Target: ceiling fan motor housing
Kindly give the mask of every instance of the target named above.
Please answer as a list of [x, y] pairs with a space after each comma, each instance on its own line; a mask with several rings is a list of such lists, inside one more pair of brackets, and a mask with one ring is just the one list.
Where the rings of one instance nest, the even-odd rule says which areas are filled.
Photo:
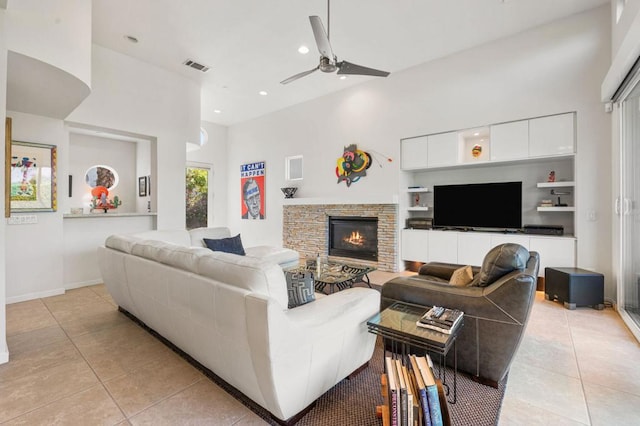
[[329, 73], [334, 72], [337, 68], [335, 61], [331, 61], [328, 57], [321, 56], [320, 60], [319, 69], [325, 73]]

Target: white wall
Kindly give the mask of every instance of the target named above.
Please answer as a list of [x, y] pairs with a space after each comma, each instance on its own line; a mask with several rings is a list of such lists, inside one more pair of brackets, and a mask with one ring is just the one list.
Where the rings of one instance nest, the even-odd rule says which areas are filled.
[[[62, 211], [60, 207], [56, 212], [25, 213], [36, 215], [37, 224], [6, 225], [6, 245], [11, 248], [6, 252], [6, 293], [7, 301], [15, 301], [19, 298], [26, 299], [62, 293], [63, 252], [62, 247], [63, 236], [62, 227]], [[12, 134], [13, 140], [55, 145], [57, 146], [57, 177], [67, 176], [68, 135], [61, 120], [10, 111], [6, 114], [12, 118]], [[62, 201], [67, 192], [66, 181], [58, 182], [58, 200]], [[22, 214], [11, 213], [17, 216]]]
[[138, 134], [157, 139], [157, 164], [152, 164], [154, 200], [157, 204], [158, 229], [184, 228], [185, 221], [184, 196], [185, 192], [184, 169], [186, 159], [185, 144], [187, 140], [198, 140], [200, 125], [200, 90], [198, 84], [183, 77], [102, 47], [93, 44], [93, 75], [92, 94], [66, 119], [71, 122]]
[[138, 185], [138, 178], [144, 176], [151, 177], [151, 151], [152, 141], [143, 141], [136, 142], [136, 167], [135, 192], [135, 200], [136, 209], [133, 211], [142, 212], [146, 212], [151, 211], [151, 202], [152, 196], [150, 190], [151, 183], [148, 180], [147, 184], [147, 195], [142, 197], [139, 196]]
[[[610, 14], [608, 5], [527, 32], [400, 72], [294, 107], [229, 128], [229, 225], [240, 228], [246, 244], [261, 243], [279, 244], [282, 240], [282, 210], [283, 162], [286, 155], [304, 154], [304, 177], [297, 196], [340, 198], [397, 194], [403, 184], [399, 178], [399, 140], [406, 137], [577, 110], [577, 186], [576, 190], [578, 249], [577, 258], [579, 267], [593, 268], [610, 277], [611, 221], [610, 116], [605, 113], [600, 100], [600, 84], [608, 67], [610, 55]], [[239, 167], [243, 163], [262, 160], [267, 162], [266, 221], [247, 222], [240, 219]], [[362, 149], [381, 153], [395, 160], [380, 167], [375, 162], [368, 172], [368, 176], [350, 187], [336, 183], [334, 172], [336, 159], [342, 154], [342, 146], [356, 142]], [[595, 222], [587, 222], [588, 211], [595, 211], [597, 218]], [[607, 285], [608, 296], [612, 296], [612, 287]]]
[[209, 198], [208, 225], [212, 227], [215, 226], [227, 226], [228, 197], [227, 188], [228, 184], [227, 155], [227, 127], [215, 124], [204, 120], [201, 125], [208, 135], [208, 143], [196, 150], [187, 153], [187, 161], [193, 163], [200, 164], [211, 168], [209, 187]]
[[40, 0], [20, 0], [10, 2], [7, 12], [7, 45], [13, 51], [39, 60], [61, 69], [73, 75], [84, 82], [87, 86], [91, 86], [91, 2], [84, 0], [48, 0], [44, 2]]
[[[117, 195], [122, 202], [115, 212], [119, 213], [136, 212], [138, 196], [137, 161], [137, 142], [110, 139], [82, 134], [71, 133], [69, 137], [69, 169], [68, 174], [73, 176], [73, 185], [72, 198], [68, 197], [67, 184], [67, 176], [59, 176], [59, 196], [68, 198], [66, 213], [73, 207], [82, 207], [85, 213], [90, 213], [91, 193], [91, 187], [85, 183], [85, 173], [91, 167], [98, 165], [106, 165], [114, 169], [118, 175], [119, 181], [118, 185], [108, 192], [111, 200]], [[139, 211], [144, 212], [146, 208]]]
[[[0, 276], [0, 364], [8, 362], [9, 356], [8, 348], [6, 342], [6, 310], [5, 306], [6, 296], [6, 248], [7, 244], [6, 231], [6, 220], [0, 221], [0, 261]], [[6, 91], [7, 51], [5, 41], [5, 10], [0, 6], [0, 117], [6, 117]], [[5, 206], [4, 197], [0, 197], [0, 211], [4, 218]], [[5, 188], [5, 180], [4, 173], [0, 173], [0, 188]], [[4, 142], [5, 138], [5, 126], [2, 125], [0, 131], [1, 136], [0, 141]], [[0, 150], [0, 164], [5, 164], [5, 154], [4, 150]]]
[[[157, 180], [154, 190], [158, 203], [157, 228], [184, 228], [184, 184], [185, 142], [199, 134], [199, 86], [192, 81], [98, 46], [94, 46], [93, 69], [93, 92], [67, 119], [77, 127], [88, 126], [109, 129], [157, 138], [157, 170], [151, 169]], [[7, 274], [6, 298], [13, 302], [64, 292], [65, 284], [63, 274], [64, 254], [62, 212], [69, 209], [66, 178], [69, 173], [69, 134], [63, 121], [33, 115], [9, 112], [14, 117], [14, 139], [58, 145], [58, 176], [64, 178], [58, 187], [59, 211], [52, 213], [37, 213], [38, 224], [6, 226], [6, 245], [12, 249], [6, 253]], [[97, 264], [92, 268], [97, 271]]]
[[612, 33], [612, 59], [619, 53], [620, 46], [621, 47], [626, 36], [629, 32], [640, 11], [640, 0], [626, 0], [623, 11], [618, 21], [616, 12], [618, 0], [611, 0], [611, 11]]

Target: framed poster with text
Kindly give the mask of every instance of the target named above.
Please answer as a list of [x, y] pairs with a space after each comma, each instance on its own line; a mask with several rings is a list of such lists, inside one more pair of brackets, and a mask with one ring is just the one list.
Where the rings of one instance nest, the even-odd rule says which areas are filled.
[[264, 202], [265, 196], [265, 161], [260, 161], [241, 165], [241, 209], [242, 219], [255, 220], [261, 220], [265, 218], [265, 206]]

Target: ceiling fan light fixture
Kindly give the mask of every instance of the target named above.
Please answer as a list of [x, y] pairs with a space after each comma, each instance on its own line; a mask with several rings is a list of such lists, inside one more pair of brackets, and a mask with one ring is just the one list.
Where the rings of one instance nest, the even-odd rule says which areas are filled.
[[295, 74], [280, 82], [282, 84], [288, 84], [298, 79], [306, 76], [318, 70], [327, 73], [331, 73], [336, 72], [341, 75], [360, 75], [369, 76], [386, 77], [391, 73], [358, 65], [345, 61], [338, 61], [337, 57], [333, 52], [329, 37], [330, 19], [329, 0], [327, 0], [327, 30], [326, 30], [319, 16], [309, 16], [309, 20], [311, 25], [316, 45], [320, 54], [319, 64], [315, 68]]

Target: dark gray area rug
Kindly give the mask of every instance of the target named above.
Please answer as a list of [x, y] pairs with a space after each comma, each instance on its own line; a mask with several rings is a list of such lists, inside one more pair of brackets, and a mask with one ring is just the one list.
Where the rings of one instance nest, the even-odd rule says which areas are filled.
[[[380, 391], [380, 377], [383, 372], [383, 347], [379, 338], [368, 367], [351, 379], [345, 379], [329, 390], [316, 401], [316, 405], [296, 424], [300, 426], [332, 426], [341, 425], [378, 426], [382, 425], [382, 420], [376, 417], [376, 406], [381, 405], [383, 401]], [[448, 404], [453, 425], [466, 426], [492, 426], [497, 424], [507, 380], [503, 380], [497, 389], [477, 383], [462, 373], [457, 374], [457, 404]], [[220, 386], [270, 424], [277, 425], [267, 411], [257, 405], [233, 388], [212, 378]], [[453, 370], [447, 369], [447, 380], [451, 382]]]
[[[342, 380], [318, 399], [315, 406], [296, 424], [300, 426], [334, 426], [338, 425], [371, 426], [382, 426], [382, 420], [376, 417], [376, 406], [382, 404], [380, 377], [383, 372], [383, 352], [382, 339], [378, 337], [372, 358], [368, 366], [352, 378]], [[457, 404], [448, 404], [453, 426], [491, 426], [497, 424], [506, 386], [506, 377], [497, 389], [477, 383], [464, 374], [459, 372], [457, 376]], [[118, 309], [196, 367], [211, 380], [270, 424], [279, 425], [268, 412], [221, 379], [124, 309]], [[447, 379], [450, 383], [453, 376], [453, 370], [447, 369]]]

